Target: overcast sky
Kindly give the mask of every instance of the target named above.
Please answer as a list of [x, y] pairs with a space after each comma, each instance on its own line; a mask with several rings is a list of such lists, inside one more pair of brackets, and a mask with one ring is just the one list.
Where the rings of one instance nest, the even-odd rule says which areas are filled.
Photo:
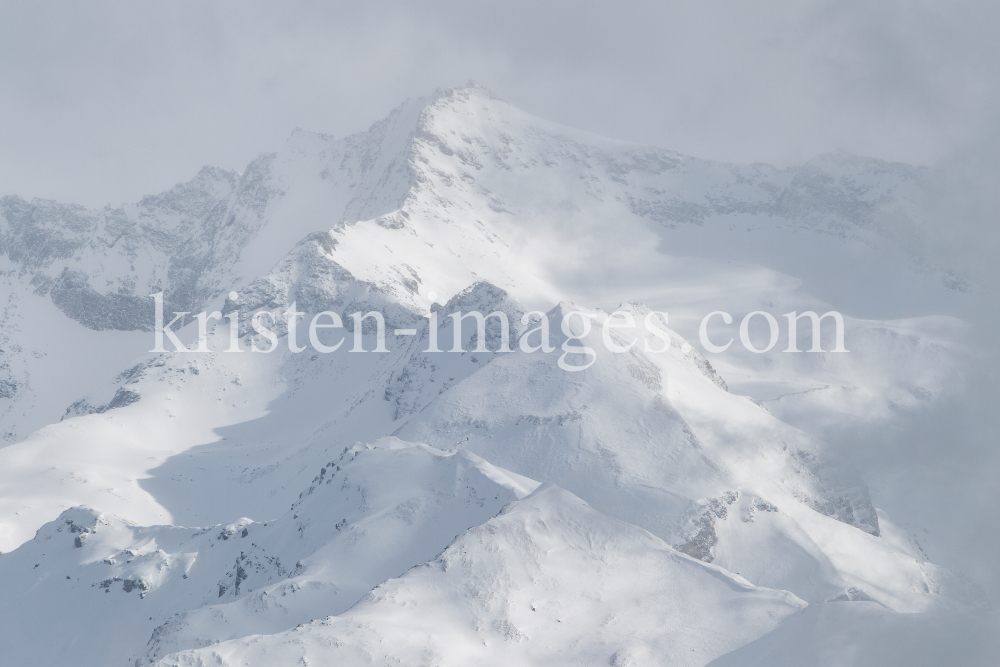
[[999, 2], [835, 2], [708, 0], [663, 3], [495, 2], [230, 2], [57, 2], [0, 0], [0, 193], [49, 198], [95, 206], [132, 201], [190, 178], [205, 163], [241, 170], [257, 154], [277, 149], [295, 127], [342, 135], [364, 129], [405, 99], [474, 79], [519, 107], [546, 118], [612, 137], [677, 149], [701, 157], [790, 165], [835, 148], [888, 159], [927, 164], [954, 158], [992, 139], [999, 112], [997, 39]]

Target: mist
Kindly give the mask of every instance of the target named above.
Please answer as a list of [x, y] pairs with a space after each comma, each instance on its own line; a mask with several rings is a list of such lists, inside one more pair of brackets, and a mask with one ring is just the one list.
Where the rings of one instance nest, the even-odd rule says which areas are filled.
[[0, 114], [0, 179], [5, 194], [70, 201], [94, 207], [131, 201], [189, 179], [204, 164], [239, 170], [260, 153], [278, 149], [295, 127], [341, 136], [362, 130], [405, 99], [474, 79], [514, 105], [547, 119], [618, 139], [669, 148], [700, 157], [737, 162], [763, 161], [786, 167], [836, 149], [884, 159], [962, 169], [983, 145], [996, 146], [998, 58], [992, 46], [999, 12], [993, 3], [723, 2], [624, 3], [612, 7], [594, 3], [376, 2], [363, 4], [307, 2], [35, 3], [0, 3], [0, 86], [6, 102]]

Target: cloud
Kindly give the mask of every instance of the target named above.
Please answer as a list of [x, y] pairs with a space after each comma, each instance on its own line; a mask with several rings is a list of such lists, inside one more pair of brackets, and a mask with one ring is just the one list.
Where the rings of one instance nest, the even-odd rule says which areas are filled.
[[6, 3], [0, 5], [0, 85], [7, 101], [0, 112], [0, 184], [2, 190], [97, 205], [135, 199], [189, 177], [205, 162], [238, 169], [260, 152], [276, 148], [296, 125], [339, 135], [363, 129], [402, 100], [474, 78], [518, 106], [553, 120], [623, 139], [669, 147], [700, 156], [739, 161], [797, 162], [835, 148], [909, 162], [933, 162], [985, 132], [996, 112], [997, 61], [989, 40], [998, 12], [990, 3], [831, 3], [713, 1], [660, 3], [488, 2], [468, 1], [337, 3], [318, 2]]

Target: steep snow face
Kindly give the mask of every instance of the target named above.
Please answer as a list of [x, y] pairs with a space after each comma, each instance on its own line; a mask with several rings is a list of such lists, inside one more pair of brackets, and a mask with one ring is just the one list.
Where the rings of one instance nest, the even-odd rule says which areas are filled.
[[[69, 404], [85, 394], [94, 380], [93, 371], [79, 361], [80, 335], [73, 324], [47, 314], [47, 300], [68, 317], [95, 331], [151, 331], [154, 323], [152, 293], [163, 291], [167, 310], [195, 312], [220, 301], [222, 296], [268, 273], [289, 249], [312, 232], [324, 232], [343, 220], [376, 217], [399, 207], [415, 179], [407, 159], [418, 116], [427, 102], [406, 103], [368, 131], [339, 140], [323, 135], [296, 131], [281, 152], [259, 157], [240, 174], [206, 167], [192, 181], [137, 203], [95, 211], [38, 199], [29, 203], [17, 197], [0, 198], [0, 262], [6, 321], [11, 323], [0, 336], [4, 359], [0, 369], [0, 432], [5, 441], [15, 441], [62, 416]], [[105, 365], [122, 371], [144, 348], [132, 343], [99, 349]], [[17, 321], [54, 319], [44, 351], [34, 345], [34, 326]], [[73, 372], [57, 377], [40, 357], [66, 351], [57, 364]], [[128, 338], [148, 344], [148, 336]], [[110, 334], [100, 340], [122, 340]], [[95, 337], [84, 334], [86, 344]], [[76, 394], [66, 403], [66, 393]]]
[[[830, 462], [807, 435], [779, 421], [749, 400], [726, 392], [705, 360], [673, 331], [668, 348], [652, 335], [620, 329], [622, 346], [637, 342], [627, 354], [613, 354], [604, 349], [597, 327], [607, 315], [591, 311], [596, 330], [576, 343], [599, 351], [593, 365], [580, 373], [560, 370], [557, 355], [567, 337], [560, 332], [552, 338], [558, 352], [546, 356], [515, 353], [496, 356], [480, 370], [441, 393], [395, 431], [402, 437], [426, 441], [440, 448], [465, 448], [518, 473], [560, 484], [608, 514], [645, 528], [693, 556], [746, 574], [751, 581], [789, 590], [808, 601], [821, 601], [856, 586], [891, 608], [910, 611], [926, 609], [946, 584], [948, 574], [879, 540], [880, 524], [864, 483], [852, 472]], [[621, 307], [641, 322], [648, 310], [638, 304]], [[549, 318], [557, 323], [574, 306], [563, 303]], [[408, 369], [407, 380], [413, 387], [422, 376]]]
[[[573, 306], [566, 303], [551, 311], [553, 353], [524, 353], [516, 341], [522, 330], [523, 307], [501, 289], [481, 282], [449, 300], [438, 316], [452, 309], [503, 313], [515, 326], [507, 343], [517, 351], [499, 352], [504, 342], [492, 317], [479, 352], [479, 332], [470, 319], [458, 334], [460, 352], [426, 353], [429, 335], [426, 320], [418, 336], [387, 354], [291, 354], [287, 334], [274, 354], [228, 354], [228, 328], [216, 329], [206, 355], [176, 353], [138, 365], [114, 393], [140, 396], [133, 405], [56, 424], [0, 452], [9, 474], [3, 475], [4, 540], [12, 546], [26, 538], [35, 524], [73, 504], [97, 506], [144, 524], [170, 522], [194, 525], [229, 521], [234, 516], [274, 517], [336, 449], [392, 434], [449, 451], [468, 450], [526, 477], [551, 481], [573, 491], [603, 512], [645, 528], [691, 556], [726, 567], [810, 601], [822, 601], [854, 586], [892, 609], [913, 611], [928, 608], [941, 599], [943, 572], [879, 539], [881, 527], [863, 482], [829, 462], [807, 434], [787, 426], [748, 399], [728, 393], [709, 363], [676, 333], [665, 329], [670, 345], [649, 333], [616, 329], [619, 346], [636, 340], [630, 352], [615, 355], [602, 346], [604, 312], [586, 311], [595, 329], [576, 343], [599, 351], [592, 367], [571, 373], [558, 367], [566, 337], [558, 324]], [[447, 350], [455, 342], [453, 317], [438, 318], [437, 341]], [[640, 323], [650, 313], [642, 305], [621, 306]], [[374, 348], [373, 334], [362, 335], [363, 349]], [[240, 346], [252, 344], [253, 334], [244, 335]]]
[[[256, 159], [240, 174], [207, 168], [189, 183], [131, 205], [97, 211], [7, 196], [0, 204], [0, 253], [7, 264], [8, 318], [40, 309], [28, 295], [47, 299], [68, 316], [95, 330], [149, 330], [153, 324], [151, 292], [164, 291], [168, 313], [218, 306], [233, 288], [246, 293], [246, 301], [225, 308], [249, 308], [304, 299], [312, 304], [379, 306], [406, 318], [405, 311], [426, 314], [435, 294], [449, 296], [482, 279], [503, 288], [529, 306], [547, 308], [563, 299], [603, 306], [617, 304], [623, 294], [672, 313], [674, 326], [693, 340], [697, 320], [712, 308], [748, 312], [762, 298], [774, 308], [823, 309], [833, 300], [840, 310], [871, 313], [861, 300], [882, 284], [896, 303], [911, 298], [937, 305], [968, 286], [958, 277], [921, 259], [919, 229], [910, 221], [928, 174], [923, 170], [842, 155], [824, 156], [799, 169], [783, 171], [762, 165], [738, 167], [603, 139], [548, 123], [517, 110], [480, 88], [464, 88], [408, 102], [365, 132], [340, 139], [297, 131], [280, 152]], [[801, 362], [777, 377], [753, 355], [735, 361], [727, 373], [758, 378], [739, 385], [761, 399], [802, 392], [806, 412], [834, 392], [858, 413], [890, 391], [938, 394], [949, 378], [914, 379], [884, 387], [863, 372], [876, 362], [882, 377], [897, 377], [896, 366], [871, 355], [814, 383]], [[0, 425], [11, 442], [62, 416], [67, 406], [46, 400], [49, 385], [70, 386], [51, 378], [35, 359], [28, 335], [13, 335], [3, 347], [8, 367], [0, 369]], [[137, 352], [129, 345], [108, 364], [127, 368]], [[914, 321], [909, 326], [920, 338], [933, 337], [932, 325]], [[67, 335], [52, 345], [72, 349], [74, 337]], [[887, 274], [876, 279], [865, 271], [878, 266]], [[73, 387], [78, 399], [89, 389], [83, 382]], [[298, 242], [308, 247], [283, 258]]]
[[[825, 299], [852, 297], [853, 307], [877, 288], [862, 271], [868, 260], [896, 251], [884, 272], [895, 277], [884, 288], [919, 296], [922, 303], [969, 287], [943, 268], [927, 265], [915, 216], [931, 174], [925, 170], [840, 154], [822, 156], [797, 169], [780, 170], [764, 165], [740, 166], [705, 161], [668, 151], [616, 142], [545, 122], [508, 105], [480, 88], [465, 88], [429, 100], [419, 119], [408, 156], [415, 181], [400, 211], [335, 230], [348, 270], [369, 281], [385, 275], [385, 267], [411, 266], [438, 293], [454, 293], [479, 277], [499, 285], [527, 300], [540, 295], [550, 303], [569, 296], [587, 303], [584, 290], [600, 289], [595, 277], [613, 290], [642, 273], [683, 280], [725, 270], [727, 261], [742, 260], [744, 275], [755, 263], [806, 280], [820, 274], [830, 280], [809, 280], [810, 289], [827, 283], [847, 288], [840, 293], [813, 294]], [[675, 261], [684, 256], [698, 256], [701, 265]], [[516, 260], [517, 271], [510, 271], [508, 258]], [[629, 267], [624, 258], [644, 260]], [[828, 257], [817, 264], [820, 247]], [[663, 253], [676, 260], [667, 267]]]
[[324, 135], [295, 132], [281, 152], [258, 157], [242, 174], [206, 167], [190, 182], [132, 205], [95, 211], [39, 200], [29, 203], [14, 196], [0, 200], [0, 251], [31, 283], [38, 295], [48, 295], [66, 314], [93, 329], [151, 330], [153, 323], [149, 293], [163, 289], [167, 303], [179, 310], [200, 310], [221, 293], [266, 273], [287, 250], [309, 233], [326, 229], [342, 220], [373, 217], [398, 207], [414, 180], [405, 159], [420, 104], [410, 102], [366, 132], [338, 141]]
[[596, 512], [570, 493], [547, 485], [525, 499], [514, 503], [501, 515], [466, 533], [434, 560], [376, 588], [348, 613], [315, 621], [272, 636], [241, 639], [165, 657], [158, 665], [322, 664], [493, 665], [661, 664], [700, 665], [760, 635], [805, 605], [789, 593], [757, 588], [738, 577], [680, 554], [649, 533]]
[[[345, 449], [312, 473], [316, 476], [291, 508], [275, 521], [256, 522], [246, 518], [208, 528], [138, 527], [118, 517], [75, 507], [41, 528], [33, 539], [0, 559], [0, 585], [5, 594], [0, 602], [0, 652], [11, 665], [25, 663], [104, 665], [137, 660], [140, 665], [176, 650], [200, 646], [253, 633], [273, 633], [347, 609], [378, 584], [436, 556], [463, 531], [486, 522], [508, 503], [531, 493], [538, 483], [502, 470], [468, 453], [451, 454], [390, 438], [373, 445]], [[53, 640], [23, 641], [44, 625]]]
[[[945, 396], [958, 379], [951, 357], [964, 332], [955, 318], [912, 316], [962, 312], [970, 289], [951, 269], [928, 264], [916, 218], [932, 173], [925, 170], [840, 154], [820, 157], [798, 169], [778, 170], [761, 164], [745, 167], [709, 162], [670, 152], [611, 141], [548, 123], [518, 110], [476, 87], [448, 92], [425, 102], [405, 156], [413, 181], [399, 209], [372, 219], [347, 219], [330, 230], [328, 259], [362, 283], [374, 286], [413, 312], [426, 313], [434, 295], [453, 295], [479, 280], [498, 285], [529, 307], [546, 310], [563, 299], [610, 309], [626, 297], [671, 313], [671, 325], [695, 343], [700, 319], [715, 309], [741, 316], [758, 309], [777, 315], [782, 326], [776, 351], [788, 348], [784, 312], [841, 310], [845, 315], [850, 355], [756, 354], [743, 350], [734, 328], [712, 335], [714, 340], [738, 339], [719, 366], [738, 388], [802, 427], [832, 427], [846, 415], [882, 425], [896, 420], [899, 410], [918, 409], [928, 398]], [[809, 327], [799, 326], [798, 350], [811, 348]], [[752, 328], [754, 344], [763, 349], [762, 333]], [[888, 316], [907, 318], [891, 322], [872, 320]]]

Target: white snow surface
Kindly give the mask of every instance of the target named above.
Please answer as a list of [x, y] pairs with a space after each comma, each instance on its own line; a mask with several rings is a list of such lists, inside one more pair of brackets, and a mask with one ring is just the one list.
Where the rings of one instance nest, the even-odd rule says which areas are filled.
[[[953, 395], [960, 381], [965, 325], [959, 316], [974, 287], [950, 267], [932, 266], [920, 254], [920, 231], [911, 219], [922, 203], [927, 170], [839, 154], [820, 157], [797, 169], [726, 165], [596, 137], [534, 118], [475, 86], [409, 101], [365, 132], [341, 140], [297, 130], [278, 154], [262, 156], [240, 174], [206, 167], [193, 181], [134, 205], [98, 211], [10, 197], [0, 200], [0, 284], [6, 293], [0, 367], [0, 664], [151, 665], [392, 664], [800, 664], [804, 652], [828, 656], [817, 664], [860, 664], [862, 650], [840, 654], [821, 638], [849, 635], [871, 643], [870, 623], [903, 644], [927, 626], [899, 618], [984, 618], [985, 603], [976, 584], [931, 562], [920, 540], [876, 508], [862, 475], [828, 451], [822, 435], [838, 428], [887, 429]], [[850, 353], [784, 353], [787, 335], [766, 355], [739, 350], [738, 321], [747, 312], [844, 311]], [[307, 344], [307, 320], [323, 310], [385, 313], [388, 354], [351, 353], [352, 331], [338, 353], [290, 352], [291, 343]], [[150, 292], [163, 290], [169, 310], [238, 312], [240, 328], [214, 324], [205, 351], [152, 352]], [[433, 311], [441, 349], [451, 348], [453, 311], [505, 312], [512, 324], [512, 352], [496, 352], [500, 340], [491, 324], [482, 353], [471, 321], [459, 333], [462, 353], [426, 354]], [[579, 373], [560, 370], [561, 317], [572, 310], [588, 313], [594, 329], [578, 343], [598, 350], [594, 365]], [[615, 341], [636, 346], [621, 355], [604, 350], [600, 325], [616, 310], [642, 321], [652, 311], [669, 311], [669, 346], [640, 328], [615, 330]], [[294, 341], [283, 325], [275, 351], [252, 354], [251, 345], [268, 346], [247, 326], [254, 312], [280, 314], [293, 304], [307, 314]], [[548, 312], [555, 352], [526, 354], [516, 345], [528, 310]], [[697, 322], [712, 309], [732, 312], [735, 325], [709, 329], [714, 341], [737, 338], [728, 354], [701, 355]], [[809, 349], [809, 327], [802, 321], [797, 347]], [[232, 332], [244, 353], [227, 353]], [[967, 665], [990, 653], [978, 645]]]
[[253, 637], [172, 655], [160, 665], [234, 665], [251, 663], [306, 664], [319, 660], [348, 665], [403, 663], [412, 665], [607, 664], [658, 664], [699, 665], [764, 633], [806, 604], [786, 592], [757, 588], [731, 573], [684, 556], [645, 531], [599, 514], [570, 493], [547, 484], [526, 499], [511, 504], [498, 516], [464, 534], [433, 560], [377, 587], [348, 613], [311, 622], [261, 641]]

